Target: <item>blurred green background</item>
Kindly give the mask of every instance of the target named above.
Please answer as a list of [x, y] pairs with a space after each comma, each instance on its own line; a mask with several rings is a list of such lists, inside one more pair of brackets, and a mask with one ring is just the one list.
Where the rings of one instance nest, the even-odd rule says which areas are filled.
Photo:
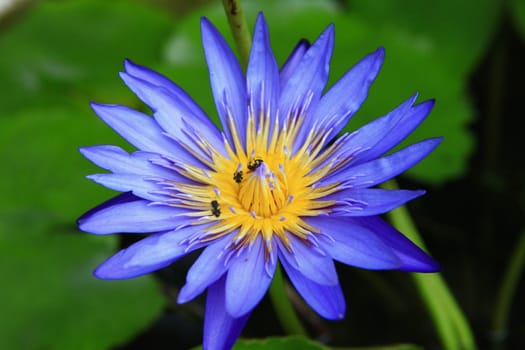
[[[80, 214], [115, 194], [84, 179], [86, 175], [99, 171], [77, 153], [79, 145], [116, 144], [129, 148], [89, 110], [89, 101], [123, 104], [146, 110], [117, 77], [125, 57], [158, 70], [185, 88], [212, 118], [216, 118], [199, 35], [199, 16], [208, 16], [232, 42], [220, 1], [106, 1], [102, 0], [26, 1], [0, 0], [0, 246], [0, 300], [3, 305], [0, 320], [0, 349], [81, 349], [186, 348], [200, 343], [203, 309], [201, 300], [180, 306], [173, 302], [192, 257], [153, 275], [126, 281], [99, 281], [90, 272], [111, 253], [131, 242], [135, 237], [99, 237], [77, 232], [75, 221]], [[313, 40], [332, 21], [336, 26], [336, 42], [331, 71], [331, 84], [365, 54], [383, 45], [386, 49], [386, 61], [365, 105], [348, 126], [348, 131], [384, 114], [419, 90], [419, 101], [436, 97], [437, 105], [428, 120], [407, 142], [443, 135], [444, 143], [428, 158], [399, 181], [406, 188], [426, 188], [429, 193], [409, 206], [433, 256], [442, 263], [444, 276], [472, 324], [480, 348], [525, 348], [525, 301], [515, 297], [525, 293], [525, 284], [516, 277], [506, 309], [502, 306], [502, 279], [524, 226], [525, 205], [523, 127], [525, 40], [525, 1], [470, 0], [422, 1], [413, 0], [281, 1], [243, 1], [250, 28], [259, 10], [265, 11], [276, 57], [281, 64], [301, 37]], [[335, 323], [318, 319], [296, 299], [306, 324], [314, 338], [339, 346], [362, 346], [406, 342], [437, 350], [440, 345], [431, 321], [408, 275], [400, 272], [370, 272], [344, 267], [339, 269], [349, 308], [346, 320]], [[244, 333], [247, 338], [282, 334], [268, 301], [264, 300], [254, 313]]]

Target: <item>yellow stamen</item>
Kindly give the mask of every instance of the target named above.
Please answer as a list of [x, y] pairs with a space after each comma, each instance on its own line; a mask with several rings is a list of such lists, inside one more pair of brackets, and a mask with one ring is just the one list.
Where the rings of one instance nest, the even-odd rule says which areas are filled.
[[[325, 152], [337, 151], [338, 145], [324, 149], [319, 145], [324, 142], [314, 131], [307, 135], [305, 144], [292, 154], [295, 139], [304, 117], [300, 115], [295, 116], [280, 127], [278, 120], [270, 126], [270, 120], [263, 112], [256, 117], [252, 115], [247, 119], [247, 131], [237, 130], [232, 117], [228, 122], [233, 144], [225, 140], [226, 155], [222, 155], [214, 149], [207, 151], [212, 155], [213, 163], [206, 162], [210, 169], [204, 170], [194, 166], [184, 165], [177, 166], [180, 172], [197, 184], [173, 184], [178, 192], [183, 194], [173, 205], [193, 209], [192, 215], [199, 218], [194, 224], [213, 223], [202, 237], [202, 241], [210, 241], [234, 232], [232, 247], [240, 248], [251, 243], [260, 236], [266, 244], [266, 251], [272, 251], [272, 238], [276, 237], [290, 250], [289, 234], [306, 241], [308, 235], [319, 232], [308, 224], [301, 218], [329, 213], [334, 202], [323, 198], [338, 191], [338, 184], [314, 187], [314, 184], [330, 173], [334, 162], [326, 162], [326, 166], [318, 167], [330, 157]], [[246, 149], [244, 149], [238, 133], [246, 132]], [[202, 147], [209, 149], [210, 145], [202, 143]]]

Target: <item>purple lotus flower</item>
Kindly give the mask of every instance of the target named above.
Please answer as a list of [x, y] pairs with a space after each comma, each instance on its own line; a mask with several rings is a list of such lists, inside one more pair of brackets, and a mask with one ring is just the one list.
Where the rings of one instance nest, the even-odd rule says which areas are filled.
[[378, 216], [421, 195], [424, 191], [386, 190], [372, 187], [405, 171], [430, 153], [440, 142], [439, 138], [429, 139], [382, 157], [416, 128], [432, 109], [433, 100], [415, 105], [415, 95], [389, 113], [354, 132], [337, 136], [366, 98], [370, 86], [382, 65], [384, 51], [381, 47], [361, 60], [324, 94], [334, 39], [334, 28], [331, 24], [311, 46], [304, 40], [299, 43], [280, 70], [271, 49], [264, 16], [258, 15], [246, 77], [233, 53], [215, 27], [204, 17], [201, 22], [202, 38], [215, 102], [223, 130], [219, 130], [191, 98], [179, 87], [162, 75], [128, 61], [121, 77], [133, 92], [153, 110], [153, 117], [123, 106], [92, 104], [93, 109], [105, 122], [138, 150], [130, 154], [116, 146], [94, 146], [81, 149], [83, 156], [110, 173], [90, 175], [90, 179], [104, 186], [124, 193], [95, 208], [79, 219], [79, 229], [96, 234], [155, 232], [111, 257], [95, 270], [95, 276], [105, 279], [122, 279], [142, 275], [167, 266], [188, 253], [202, 248], [201, 254], [190, 269], [178, 297], [180, 303], [188, 302], [208, 288], [203, 341], [205, 349], [223, 349], [231, 347], [240, 333], [250, 313], [267, 291], [279, 260], [298, 293], [314, 310], [327, 319], [341, 319], [345, 313], [345, 303], [333, 260], [361, 268], [430, 272], [439, 270], [434, 260]]

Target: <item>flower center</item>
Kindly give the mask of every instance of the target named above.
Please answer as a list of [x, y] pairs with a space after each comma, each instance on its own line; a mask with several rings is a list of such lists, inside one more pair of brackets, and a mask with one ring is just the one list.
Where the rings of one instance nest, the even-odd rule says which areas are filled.
[[193, 209], [192, 216], [196, 217], [195, 224], [212, 223], [200, 237], [201, 241], [210, 241], [234, 232], [233, 243], [234, 248], [240, 248], [253, 242], [257, 237], [262, 236], [268, 250], [272, 250], [272, 240], [275, 236], [290, 250], [289, 235], [293, 235], [303, 240], [307, 240], [307, 235], [319, 232], [301, 218], [329, 213], [331, 207], [336, 201], [323, 199], [338, 190], [337, 185], [318, 186], [314, 185], [338, 166], [327, 161], [338, 146], [334, 145], [325, 149], [316, 137], [317, 133], [313, 129], [302, 146], [297, 148], [292, 152], [297, 131], [297, 125], [288, 126], [285, 130], [280, 130], [275, 126], [273, 132], [269, 132], [269, 123], [261, 120], [257, 128], [254, 124], [254, 120], [250, 117], [246, 134], [246, 145], [241, 143], [234, 125], [231, 125], [233, 146], [226, 140], [224, 146], [227, 154], [220, 154], [211, 144], [202, 144], [201, 149], [209, 152], [211, 160], [206, 162], [210, 170], [184, 164], [177, 167], [178, 172], [192, 180], [198, 184], [174, 184], [179, 193], [173, 196], [181, 200], [173, 205]]
[[268, 218], [278, 213], [283, 208], [286, 203], [287, 193], [287, 189], [279, 179], [277, 175], [270, 169], [262, 159], [257, 159], [247, 166], [249, 167], [246, 178], [241, 181], [239, 186], [238, 197], [239, 202], [246, 211], [253, 212], [257, 216]]

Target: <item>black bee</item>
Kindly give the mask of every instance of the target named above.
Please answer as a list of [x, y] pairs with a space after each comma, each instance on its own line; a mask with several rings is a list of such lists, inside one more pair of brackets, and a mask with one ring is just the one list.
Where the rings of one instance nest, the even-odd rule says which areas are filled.
[[243, 172], [244, 171], [240, 170], [235, 172], [234, 171], [233, 178], [236, 183], [240, 183], [243, 179]]
[[216, 217], [219, 217], [221, 214], [221, 212], [219, 204], [217, 200], [212, 200], [211, 203], [212, 210], [211, 210], [213, 215]]
[[248, 162], [247, 167], [250, 171], [253, 171], [257, 169], [263, 162], [264, 161], [260, 158], [256, 158]]

